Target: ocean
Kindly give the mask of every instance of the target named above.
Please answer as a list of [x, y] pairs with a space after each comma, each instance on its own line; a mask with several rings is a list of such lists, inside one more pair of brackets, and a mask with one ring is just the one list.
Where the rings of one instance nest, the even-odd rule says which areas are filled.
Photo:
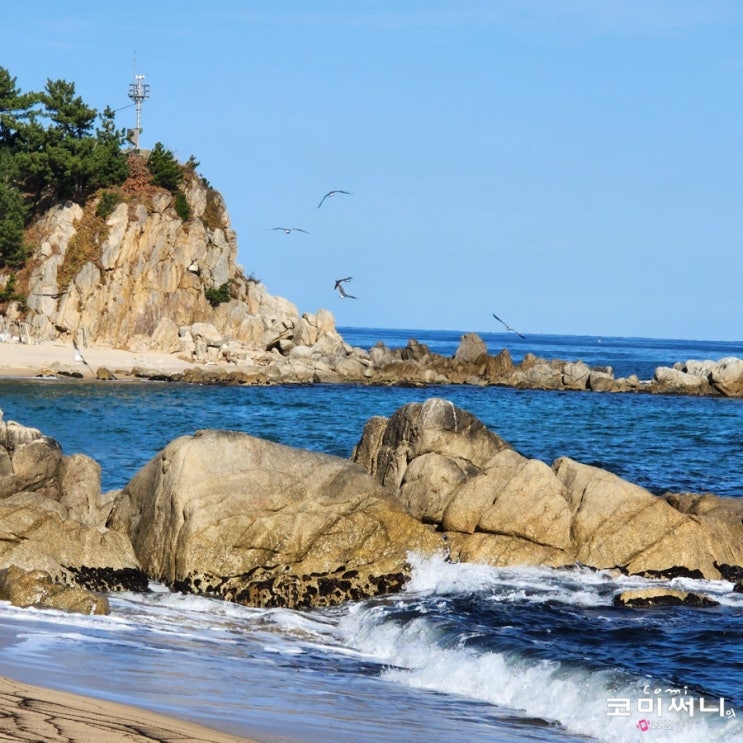
[[[403, 593], [323, 610], [256, 609], [173, 592], [154, 582], [148, 594], [111, 594], [109, 616], [82, 616], [15, 608], [0, 601], [0, 674], [23, 681], [144, 707], [264, 741], [584, 741], [743, 741], [743, 598], [728, 582], [673, 579], [662, 584], [712, 595], [721, 605], [710, 609], [617, 610], [611, 603], [617, 592], [658, 583], [579, 567], [567, 570], [452, 564], [411, 555], [412, 576]], [[118, 489], [173, 438], [205, 428], [238, 430], [293, 446], [349, 457], [369, 416], [391, 414], [405, 403], [440, 396], [471, 412], [525, 456], [549, 462], [562, 455], [598, 466], [658, 493], [691, 491], [743, 498], [743, 399], [734, 399], [451, 386], [416, 388], [317, 385], [218, 387], [147, 382], [105, 383], [53, 380], [1, 380], [0, 407], [5, 416], [57, 438], [66, 454], [84, 452], [102, 464], [102, 489]], [[743, 358], [743, 343], [564, 336], [480, 334], [493, 355], [506, 347], [517, 362], [527, 353], [612, 367], [616, 376], [651, 378], [656, 366], [694, 359]], [[338, 328], [350, 345], [369, 348], [380, 340], [390, 347], [404, 346], [411, 337], [447, 356], [456, 351], [462, 332]]]

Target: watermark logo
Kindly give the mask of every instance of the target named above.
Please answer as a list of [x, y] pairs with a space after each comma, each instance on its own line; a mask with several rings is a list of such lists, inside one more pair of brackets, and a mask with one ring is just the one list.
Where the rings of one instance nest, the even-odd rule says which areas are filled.
[[690, 695], [687, 688], [661, 688], [645, 685], [642, 690], [642, 695], [636, 698], [628, 697], [607, 697], [607, 717], [631, 717], [635, 715], [641, 715], [636, 724], [637, 729], [644, 732], [654, 729], [681, 729], [689, 727], [702, 717], [708, 715], [725, 718], [736, 718], [736, 712], [723, 697], [712, 698], [701, 695]]

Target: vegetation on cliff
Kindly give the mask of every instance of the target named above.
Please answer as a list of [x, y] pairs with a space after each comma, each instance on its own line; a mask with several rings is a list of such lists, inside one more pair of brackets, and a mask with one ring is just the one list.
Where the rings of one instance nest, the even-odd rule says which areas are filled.
[[59, 288], [64, 288], [86, 261], [95, 259], [106, 230], [105, 221], [121, 201], [140, 201], [161, 187], [174, 194], [176, 214], [186, 223], [190, 217], [189, 204], [181, 187], [188, 178], [196, 177], [197, 163], [192, 156], [186, 164], [180, 164], [171, 152], [159, 141], [149, 153], [134, 150], [127, 144], [126, 131], [116, 127], [113, 110], [108, 107], [101, 113], [86, 104], [76, 93], [74, 83], [48, 79], [43, 91], [22, 92], [7, 69], [0, 67], [0, 305], [10, 301], [23, 301], [29, 260], [35, 248], [33, 222], [55, 204], [72, 201], [84, 207], [85, 215], [58, 275]]
[[100, 114], [76, 95], [74, 83], [49, 79], [43, 91], [21, 92], [6, 68], [0, 68], [0, 204], [0, 265], [22, 267], [28, 253], [22, 232], [30, 219], [53, 203], [68, 199], [82, 202], [95, 190], [121, 184], [128, 175], [127, 158], [122, 149], [126, 134], [115, 127], [113, 111], [109, 106]]

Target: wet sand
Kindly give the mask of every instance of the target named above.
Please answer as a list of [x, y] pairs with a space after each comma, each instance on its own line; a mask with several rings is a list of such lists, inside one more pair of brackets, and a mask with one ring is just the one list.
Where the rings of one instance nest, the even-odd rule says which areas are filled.
[[157, 741], [163, 743], [246, 743], [249, 739], [223, 733], [195, 724], [171, 718], [141, 709], [29, 685], [0, 677], [0, 741], [63, 743], [141, 743]]

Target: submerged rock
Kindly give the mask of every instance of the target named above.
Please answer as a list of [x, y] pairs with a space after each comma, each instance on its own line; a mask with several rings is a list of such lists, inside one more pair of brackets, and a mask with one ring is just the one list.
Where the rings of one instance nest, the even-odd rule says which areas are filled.
[[683, 606], [697, 608], [709, 608], [719, 606], [719, 602], [702, 595], [694, 593], [665, 588], [650, 588], [638, 590], [625, 591], [613, 598], [613, 606], [618, 607], [643, 608], [655, 608]]

